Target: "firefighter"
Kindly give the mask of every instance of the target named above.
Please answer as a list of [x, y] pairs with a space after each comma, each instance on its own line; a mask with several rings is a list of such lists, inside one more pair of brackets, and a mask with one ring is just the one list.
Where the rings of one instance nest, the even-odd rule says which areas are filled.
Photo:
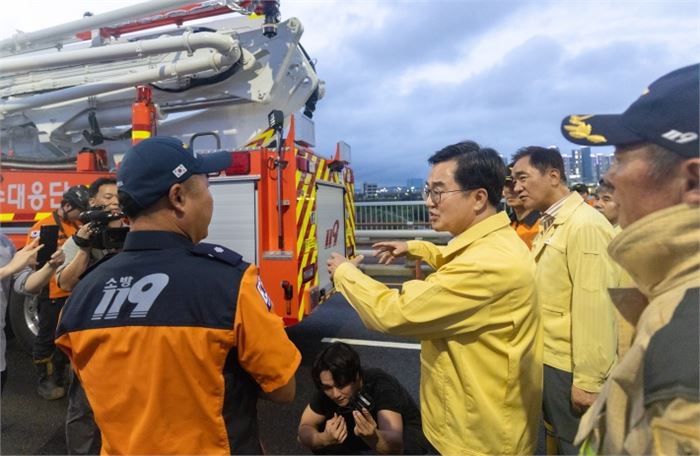
[[700, 454], [700, 340], [699, 335], [700, 245], [700, 111], [699, 107], [700, 65], [694, 64], [666, 74], [653, 83], [621, 114], [591, 115], [570, 115], [562, 121], [562, 132], [567, 139], [583, 146], [615, 146], [615, 162], [604, 177], [614, 188], [613, 198], [618, 206], [618, 221], [623, 231], [610, 243], [608, 250], [612, 258], [624, 268], [636, 282], [638, 289], [616, 290], [611, 294], [615, 304], [637, 327], [632, 345], [611, 373], [595, 403], [581, 420], [576, 439], [583, 447], [582, 454]]
[[[38, 385], [37, 392], [43, 398], [49, 400], [59, 399], [65, 395], [65, 368], [67, 361], [64, 355], [55, 349], [53, 337], [59, 313], [70, 293], [59, 288], [56, 282], [55, 275], [52, 275], [50, 282], [39, 295], [38, 303], [39, 323], [38, 333], [33, 349], [33, 359], [38, 375]], [[49, 215], [35, 223], [31, 229], [28, 238], [28, 244], [39, 237], [42, 226], [57, 225], [59, 229], [58, 236], [58, 243], [59, 247], [79, 229], [79, 214], [87, 208], [88, 200], [88, 188], [82, 185], [78, 185], [69, 188], [63, 195], [60, 206]]]
[[116, 177], [120, 202], [132, 225], [121, 252], [97, 265], [77, 284], [58, 324], [56, 344], [69, 356], [90, 403], [102, 437], [102, 454], [219, 454], [233, 452], [259, 455], [262, 450], [257, 437], [256, 406], [257, 394], [279, 403], [293, 400], [296, 388], [294, 375], [302, 357], [284, 331], [282, 320], [271, 311], [272, 305], [259, 278], [256, 267], [243, 261], [239, 254], [220, 246], [199, 242], [207, 237], [214, 204], [208, 185], [207, 174], [230, 166], [232, 156], [224, 151], [200, 156], [186, 149], [176, 138], [152, 137], [127, 150]]

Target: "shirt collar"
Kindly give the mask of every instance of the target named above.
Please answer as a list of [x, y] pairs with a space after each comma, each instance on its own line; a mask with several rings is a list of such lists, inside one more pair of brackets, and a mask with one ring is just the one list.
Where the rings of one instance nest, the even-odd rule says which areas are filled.
[[524, 225], [530, 228], [537, 222], [540, 217], [540, 211], [534, 210], [531, 212], [521, 220], [514, 220], [516, 226]]
[[554, 219], [557, 215], [564, 204], [565, 200], [571, 195], [569, 194], [568, 194], [553, 204], [546, 210], [544, 214], [549, 216]]
[[174, 248], [191, 248], [194, 244], [187, 238], [174, 232], [166, 231], [130, 231], [127, 235], [124, 245], [123, 251], [136, 250], [160, 250]]

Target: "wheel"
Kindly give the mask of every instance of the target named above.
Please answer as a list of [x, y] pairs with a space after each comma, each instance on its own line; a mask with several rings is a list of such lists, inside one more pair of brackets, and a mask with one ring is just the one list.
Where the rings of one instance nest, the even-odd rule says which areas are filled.
[[31, 354], [38, 331], [38, 298], [35, 296], [26, 296], [18, 293], [12, 292], [10, 297], [9, 308], [9, 321], [13, 332], [23, 349]]

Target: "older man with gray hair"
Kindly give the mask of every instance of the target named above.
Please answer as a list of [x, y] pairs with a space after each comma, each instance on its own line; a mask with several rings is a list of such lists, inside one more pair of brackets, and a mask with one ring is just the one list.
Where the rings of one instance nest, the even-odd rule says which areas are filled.
[[574, 143], [591, 146], [614, 145], [616, 161], [605, 177], [614, 187], [613, 198], [618, 205], [619, 223], [623, 230], [610, 244], [609, 253], [630, 275], [639, 288], [622, 292], [612, 291], [611, 295], [620, 312], [636, 323], [636, 334], [631, 347], [612, 372], [598, 398], [581, 421], [576, 440], [583, 445], [582, 454], [700, 454], [700, 339], [699, 335], [700, 263], [700, 148], [699, 143], [700, 107], [700, 65], [695, 64], [674, 71], [653, 82], [624, 113], [617, 115], [571, 115], [563, 120], [562, 129], [563, 135]]

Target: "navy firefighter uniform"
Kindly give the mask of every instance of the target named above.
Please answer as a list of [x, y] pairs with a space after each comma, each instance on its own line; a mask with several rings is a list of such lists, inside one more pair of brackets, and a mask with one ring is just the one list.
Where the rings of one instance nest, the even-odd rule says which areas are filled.
[[56, 343], [69, 357], [84, 387], [102, 435], [103, 454], [201, 454], [260, 453], [256, 419], [256, 391], [271, 392], [287, 384], [300, 364], [301, 355], [286, 335], [281, 319], [271, 311], [271, 305], [254, 266], [244, 262], [239, 254], [220, 246], [203, 243], [195, 245], [188, 239], [176, 233], [159, 231], [137, 231], [128, 233], [122, 252], [99, 264], [78, 283], [64, 309], [58, 326]]

